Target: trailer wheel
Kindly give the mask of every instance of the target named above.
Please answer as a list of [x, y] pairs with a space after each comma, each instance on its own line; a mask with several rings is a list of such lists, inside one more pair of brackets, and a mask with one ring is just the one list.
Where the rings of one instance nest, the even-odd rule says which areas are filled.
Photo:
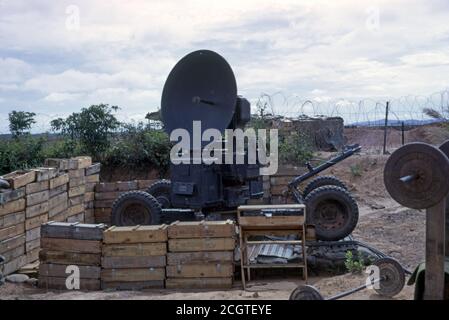
[[337, 177], [333, 176], [319, 176], [315, 178], [312, 181], [307, 184], [303, 191], [303, 197], [305, 198], [312, 191], [319, 187], [329, 185], [337, 186], [346, 190], [348, 190], [347, 186], [339, 179]]
[[119, 196], [114, 202], [112, 206], [112, 215], [111, 219], [113, 225], [120, 226], [147, 225], [155, 225], [160, 223], [161, 213], [161, 207], [158, 201], [151, 195], [146, 192], [140, 191], [130, 191]]
[[156, 198], [156, 199], [160, 204], [162, 208], [171, 208], [171, 202], [170, 198], [171, 188], [171, 182], [168, 180], [162, 179], [164, 180], [161, 180], [157, 181], [150, 186], [149, 187], [146, 192]]
[[316, 235], [319, 240], [334, 241], [342, 239], [351, 234], [357, 224], [359, 215], [357, 203], [348, 191], [340, 187], [327, 185], [315, 189], [305, 198], [307, 223], [315, 225]]

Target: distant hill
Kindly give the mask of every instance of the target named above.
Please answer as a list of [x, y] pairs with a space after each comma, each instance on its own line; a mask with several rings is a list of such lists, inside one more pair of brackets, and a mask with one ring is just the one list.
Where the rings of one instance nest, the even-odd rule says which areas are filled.
[[[442, 122], [442, 120], [433, 119], [419, 120], [416, 119], [404, 120], [390, 119], [392, 120], [388, 120], [388, 126], [400, 126], [404, 121], [404, 125], [409, 126], [416, 126]], [[368, 121], [358, 122], [352, 123], [349, 125], [354, 126], [384, 126], [385, 120], [383, 119], [378, 119], [380, 120]]]

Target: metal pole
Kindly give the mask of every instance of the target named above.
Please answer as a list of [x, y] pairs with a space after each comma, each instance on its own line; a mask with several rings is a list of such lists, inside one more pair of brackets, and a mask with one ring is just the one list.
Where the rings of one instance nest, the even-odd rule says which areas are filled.
[[405, 143], [405, 127], [404, 122], [403, 120], [401, 124], [402, 138], [402, 145], [406, 144]]
[[383, 154], [386, 154], [386, 150], [387, 134], [388, 117], [389, 109], [389, 101], [387, 101], [386, 104], [385, 124], [384, 125], [384, 137], [383, 150]]

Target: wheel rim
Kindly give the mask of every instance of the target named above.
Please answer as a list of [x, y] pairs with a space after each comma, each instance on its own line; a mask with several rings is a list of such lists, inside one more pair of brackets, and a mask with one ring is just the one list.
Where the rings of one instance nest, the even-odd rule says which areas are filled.
[[145, 205], [138, 203], [134, 203], [127, 205], [125, 204], [120, 217], [120, 221], [122, 226], [144, 225], [148, 224], [151, 219], [151, 213], [149, 209]]
[[344, 226], [347, 222], [349, 215], [346, 206], [335, 200], [328, 199], [320, 202], [316, 207], [313, 213], [314, 218], [316, 227], [326, 230], [333, 230], [338, 229]]

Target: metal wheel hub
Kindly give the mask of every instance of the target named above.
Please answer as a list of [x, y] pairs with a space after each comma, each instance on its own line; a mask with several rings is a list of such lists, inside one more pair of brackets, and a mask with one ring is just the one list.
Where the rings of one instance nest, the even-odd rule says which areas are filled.
[[328, 230], [337, 228], [343, 225], [347, 218], [347, 213], [338, 202], [330, 200], [325, 201], [317, 207], [314, 213], [317, 217], [316, 224], [321, 227]]
[[122, 215], [121, 214], [121, 218], [123, 225], [134, 225], [145, 224], [146, 218], [147, 215], [151, 214], [148, 209], [144, 206], [140, 204], [134, 204], [127, 206]]

